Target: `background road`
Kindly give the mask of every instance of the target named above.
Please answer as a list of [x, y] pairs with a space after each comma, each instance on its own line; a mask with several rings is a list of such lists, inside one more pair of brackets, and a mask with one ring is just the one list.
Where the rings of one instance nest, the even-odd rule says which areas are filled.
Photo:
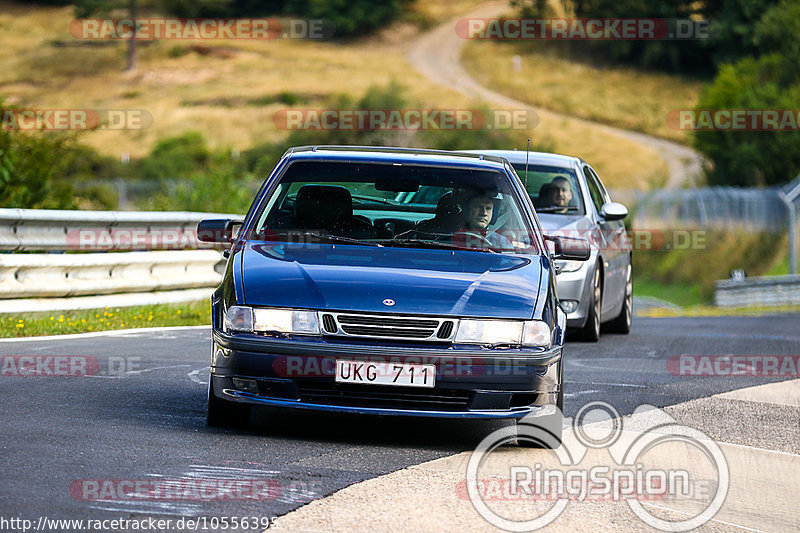
[[452, 30], [458, 20], [464, 18], [487, 19], [509, 14], [508, 1], [484, 3], [474, 11], [435, 28], [416, 39], [407, 56], [410, 63], [421, 73], [437, 83], [476, 99], [498, 106], [517, 109], [533, 110], [541, 117], [563, 120], [569, 120], [579, 124], [589, 125], [598, 130], [645, 145], [654, 149], [664, 158], [669, 168], [669, 176], [665, 188], [676, 188], [688, 183], [692, 183], [702, 172], [703, 159], [696, 151], [687, 146], [645, 134], [558, 113], [543, 108], [531, 106], [520, 101], [506, 96], [481, 85], [460, 64], [461, 52], [467, 41]]
[[[204, 423], [210, 332], [206, 327], [19, 341], [0, 341], [0, 356], [88, 356], [97, 358], [99, 373], [96, 377], [0, 376], [2, 396], [0, 458], [0, 516], [27, 518], [100, 518], [206, 516], [277, 516], [356, 482], [469, 449], [500, 423], [339, 416], [255, 410], [251, 430], [208, 429]], [[660, 407], [683, 404], [670, 413], [682, 422], [700, 428], [714, 439], [797, 454], [800, 450], [799, 408], [720, 399], [704, 403], [702, 409], [692, 409], [685, 402], [772, 381], [776, 378], [750, 377], [682, 377], [669, 374], [666, 360], [675, 355], [796, 355], [800, 346], [799, 315], [725, 318], [637, 318], [630, 336], [604, 335], [599, 344], [568, 343], [566, 350], [566, 415], [572, 416], [580, 406], [591, 400], [608, 401], [624, 415], [645, 402]], [[69, 485], [81, 479], [224, 479], [271, 480], [280, 486], [280, 494], [263, 501], [83, 501], [70, 495]]]

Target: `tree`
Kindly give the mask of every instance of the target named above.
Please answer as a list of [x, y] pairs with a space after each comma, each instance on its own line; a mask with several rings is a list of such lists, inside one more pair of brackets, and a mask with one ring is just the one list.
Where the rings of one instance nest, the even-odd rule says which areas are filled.
[[[795, 37], [800, 31], [800, 4], [793, 0], [783, 0], [766, 11], [755, 25], [752, 40], [757, 56], [748, 56], [732, 64], [722, 65], [712, 85], [706, 88], [696, 106], [701, 109], [794, 110], [796, 115], [797, 104], [800, 100], [800, 46]], [[800, 170], [800, 130], [792, 131], [713, 131], [697, 132], [694, 137], [695, 147], [715, 163], [708, 176], [711, 183], [750, 186], [778, 184], [793, 178]]]
[[[122, 9], [127, 9], [127, 17], [131, 20], [136, 20], [138, 11], [138, 0], [74, 0], [76, 18], [86, 18], [99, 15], [108, 15], [115, 10]], [[126, 70], [135, 70], [137, 67], [137, 41], [134, 34], [127, 40], [127, 63]]]

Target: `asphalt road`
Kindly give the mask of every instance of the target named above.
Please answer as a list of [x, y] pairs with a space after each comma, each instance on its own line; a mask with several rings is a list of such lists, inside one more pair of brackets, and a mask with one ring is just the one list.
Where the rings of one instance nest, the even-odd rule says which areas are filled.
[[[0, 418], [0, 518], [86, 519], [212, 517], [268, 517], [281, 515], [351, 484], [468, 449], [501, 423], [300, 414], [256, 409], [250, 430], [207, 429], [204, 422], [210, 332], [205, 328], [135, 332], [117, 335], [0, 342], [5, 374], [10, 374], [7, 356], [80, 356], [95, 376], [0, 376], [3, 405]], [[636, 318], [631, 335], [604, 335], [598, 344], [569, 343], [566, 349], [566, 414], [571, 417], [581, 405], [593, 400], [609, 401], [624, 416], [643, 403], [663, 407], [782, 379], [751, 376], [693, 377], [675, 375], [667, 371], [669, 357], [684, 355], [797, 355], [800, 344], [800, 315], [726, 318]], [[732, 402], [716, 412], [694, 412], [684, 406], [678, 416], [699, 423], [712, 438], [797, 453], [800, 441], [796, 409], [755, 408], [750, 404]], [[120, 480], [152, 482], [156, 480], [267, 480], [271, 491], [257, 500], [242, 498], [215, 502], [206, 497], [124, 499], [101, 488], [119, 487]], [[42, 372], [58, 363], [41, 359]]]

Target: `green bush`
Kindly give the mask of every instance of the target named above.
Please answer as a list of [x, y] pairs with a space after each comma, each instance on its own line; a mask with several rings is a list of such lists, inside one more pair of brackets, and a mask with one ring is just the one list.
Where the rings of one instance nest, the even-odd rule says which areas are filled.
[[[759, 186], [783, 183], [794, 178], [800, 170], [800, 131], [697, 131], [694, 136], [694, 144], [697, 149], [713, 161], [714, 165], [707, 178], [711, 184], [749, 186]], [[705, 89], [698, 103], [697, 109], [796, 109], [800, 96], [800, 77], [793, 85], [785, 86], [780, 81], [785, 75], [785, 57], [773, 54], [758, 59], [746, 58], [733, 65], [723, 66], [713, 84]]]
[[254, 193], [249, 187], [250, 175], [238, 173], [231, 163], [213, 164], [209, 169], [192, 175], [190, 179], [182, 181], [176, 184], [167, 183], [163, 184], [162, 194], [154, 195], [145, 207], [149, 209], [165, 210], [207, 211], [212, 212], [245, 214], [253, 199]]
[[107, 191], [97, 187], [81, 187], [81, 181], [104, 175], [113, 176], [119, 168], [112, 159], [98, 155], [94, 150], [78, 144], [75, 136], [61, 132], [54, 133], [5, 131], [0, 129], [0, 206], [8, 208], [73, 209], [79, 208], [108, 209], [116, 205], [116, 198]]
[[369, 33], [387, 24], [398, 17], [409, 0], [385, 0], [378, 2], [371, 0], [287, 0], [286, 5], [286, 11], [295, 14], [314, 19], [324, 19], [333, 23], [336, 37], [349, 37]]
[[211, 153], [208, 148], [204, 136], [198, 132], [186, 132], [186, 133], [159, 141], [149, 155], [135, 163], [131, 168], [132, 173], [135, 177], [153, 180], [178, 179], [187, 177], [194, 172], [200, 170], [208, 164], [211, 158]]

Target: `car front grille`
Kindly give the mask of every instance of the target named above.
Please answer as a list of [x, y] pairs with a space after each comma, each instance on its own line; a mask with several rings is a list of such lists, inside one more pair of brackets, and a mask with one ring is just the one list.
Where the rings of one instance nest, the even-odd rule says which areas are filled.
[[362, 314], [321, 312], [320, 322], [326, 335], [366, 338], [447, 342], [451, 341], [455, 331], [455, 320], [443, 318], [422, 317], [391, 315], [370, 315]]
[[387, 387], [376, 385], [360, 385], [329, 383], [298, 383], [300, 391], [301, 401], [311, 403], [336, 406], [367, 407], [397, 409], [407, 409], [449, 411], [462, 411], [468, 408], [470, 397], [470, 392], [465, 390], [433, 389], [420, 390], [409, 388]]

